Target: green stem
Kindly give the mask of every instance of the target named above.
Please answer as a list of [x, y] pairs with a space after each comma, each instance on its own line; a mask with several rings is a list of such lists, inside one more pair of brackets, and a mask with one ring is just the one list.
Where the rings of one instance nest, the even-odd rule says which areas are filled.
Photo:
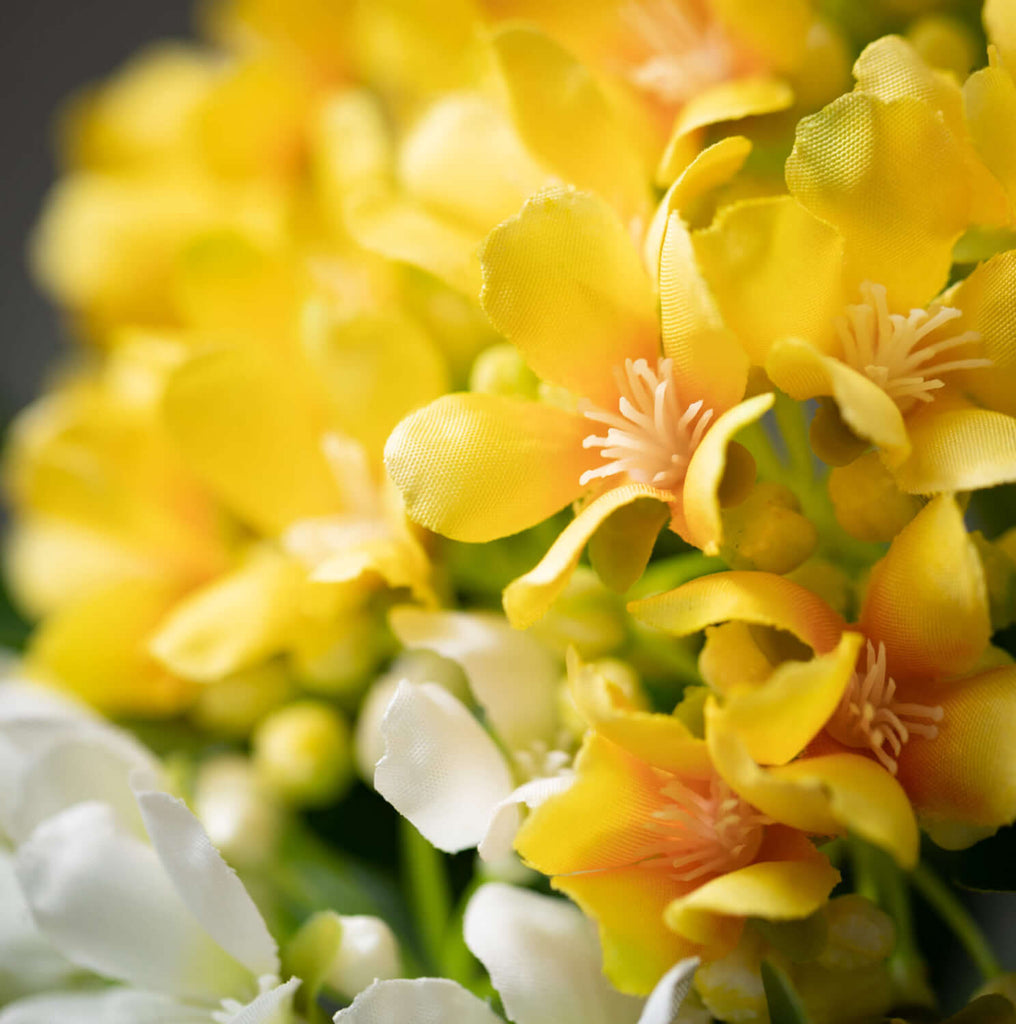
[[804, 404], [793, 400], [778, 392], [773, 411], [774, 416], [789, 459], [789, 470], [795, 481], [803, 485], [805, 481], [810, 481], [815, 476], [816, 466], [810, 443], [809, 426]]
[[442, 853], [434, 848], [406, 819], [399, 818], [400, 836], [407, 898], [422, 948], [430, 967], [438, 974], [442, 974], [445, 960], [445, 938], [452, 915], [452, 898]]
[[911, 875], [911, 881], [914, 887], [954, 933], [985, 980], [989, 980], [1002, 972], [1001, 965], [983, 933], [972, 916], [953, 891], [926, 865], [918, 863]]

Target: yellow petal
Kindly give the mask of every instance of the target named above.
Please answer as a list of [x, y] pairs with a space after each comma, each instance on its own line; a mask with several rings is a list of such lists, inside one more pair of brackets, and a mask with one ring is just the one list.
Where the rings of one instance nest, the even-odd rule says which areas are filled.
[[820, 909], [839, 880], [839, 872], [827, 862], [790, 860], [756, 863], [710, 880], [687, 895], [674, 900], [667, 908], [664, 917], [669, 928], [702, 948], [696, 951], [709, 960], [730, 951], [740, 931], [731, 926], [750, 916], [773, 920], [792, 920], [806, 917]]
[[237, 514], [259, 529], [273, 535], [297, 519], [337, 511], [341, 497], [321, 448], [322, 430], [315, 422], [306, 396], [286, 366], [250, 350], [228, 349], [199, 355], [183, 366], [170, 381], [164, 401], [165, 416], [176, 443], [191, 467]]
[[891, 464], [898, 465], [910, 453], [911, 443], [903, 417], [895, 403], [886, 392], [867, 377], [836, 358], [824, 355], [806, 343], [796, 339], [784, 339], [772, 345], [765, 363], [766, 371], [773, 382], [793, 398], [799, 401], [827, 394], [834, 399], [843, 420], [854, 434], [878, 446]]
[[572, 649], [568, 658], [568, 673], [571, 693], [579, 711], [587, 722], [598, 733], [647, 763], [668, 771], [705, 778], [713, 774], [704, 740], [694, 737], [686, 725], [676, 716], [647, 712], [637, 707], [593, 665], [584, 665]]
[[530, 199], [519, 213], [490, 233], [481, 250], [484, 307], [496, 327], [518, 347], [537, 375], [607, 408], [615, 408], [618, 394], [612, 371], [627, 359], [643, 358], [654, 366], [659, 352], [657, 316], [651, 282], [626, 229], [612, 209], [596, 196], [561, 188], [548, 190]]
[[982, 16], [990, 41], [997, 46], [1010, 70], [1016, 65], [1016, 10], [1012, 0], [985, 0]]
[[839, 229], [844, 238], [850, 294], [865, 280], [886, 286], [891, 307], [902, 308], [922, 306], [945, 285], [950, 268], [952, 247], [968, 223], [970, 201], [966, 167], [960, 146], [933, 108], [913, 98], [885, 101], [854, 91], [798, 124], [795, 146], [786, 166], [787, 187], [812, 213]]
[[661, 253], [659, 282], [664, 353], [672, 362], [674, 380], [679, 394], [689, 402], [700, 400], [717, 415], [736, 405], [743, 397], [748, 378], [749, 360], [737, 337], [725, 324], [709, 286], [698, 263], [691, 235], [676, 212], [668, 217]]
[[[538, 620], [547, 610], [566, 585], [581, 556], [582, 550], [602, 523], [621, 508], [646, 498], [666, 502], [672, 498], [670, 494], [642, 484], [628, 483], [609, 490], [586, 505], [560, 535], [535, 568], [512, 582], [504, 591], [503, 602], [505, 613], [516, 628], [526, 628]], [[652, 522], [646, 522], [646, 528], [651, 527]]]
[[725, 207], [710, 228], [693, 234], [694, 249], [702, 272], [711, 287], [724, 320], [737, 335], [755, 364], [762, 365], [773, 341], [790, 336], [802, 338], [820, 350], [828, 352], [834, 340], [834, 319], [842, 313], [845, 299], [842, 286], [843, 262], [843, 240], [839, 233], [787, 195], [748, 200]]
[[629, 604], [629, 611], [642, 622], [676, 636], [689, 635], [711, 625], [733, 620], [752, 623], [790, 632], [821, 654], [833, 650], [838, 644], [845, 625], [841, 617], [820, 598], [805, 588], [782, 577], [763, 572], [726, 572], [701, 577], [669, 592]]
[[595, 464], [596, 455], [581, 446], [589, 424], [584, 418], [547, 405], [488, 394], [455, 394], [442, 397], [407, 417], [393, 430], [385, 450], [387, 470], [403, 496], [408, 516], [430, 529], [457, 540], [480, 542], [505, 536], [535, 525], [576, 499], [581, 492], [580, 475]]
[[304, 316], [303, 346], [318, 377], [334, 423], [341, 432], [360, 441], [366, 447], [370, 462], [380, 462], [386, 439], [399, 421], [411, 411], [444, 394], [448, 389], [448, 371], [441, 353], [427, 333], [411, 319], [393, 310], [359, 315], [343, 321], [332, 321], [326, 316]]
[[590, 562], [600, 579], [613, 590], [624, 592], [640, 578], [648, 563], [659, 532], [671, 518], [669, 507], [664, 501], [653, 498], [642, 498], [622, 506], [608, 516], [590, 538], [588, 550]]
[[729, 728], [735, 730], [754, 760], [762, 764], [784, 765], [797, 756], [822, 729], [835, 710], [853, 674], [863, 639], [859, 633], [845, 632], [835, 650], [805, 662], [787, 661], [777, 667], [762, 685], [732, 688], [727, 692], [724, 704], [724, 721]]
[[995, 827], [1011, 823], [1016, 817], [1016, 765], [1012, 756], [1012, 737], [1016, 728], [1016, 668], [1007, 666], [966, 678], [936, 699], [944, 712], [937, 736], [931, 740], [915, 736], [905, 745], [898, 759], [898, 777], [919, 812], [931, 818], [962, 822], [970, 825]]
[[299, 564], [268, 549], [256, 550], [240, 568], [194, 593], [177, 605], [160, 625], [150, 641], [151, 653], [171, 671], [186, 678], [209, 682], [248, 668], [282, 651], [293, 637], [299, 613], [300, 592], [306, 576]]
[[171, 715], [185, 708], [193, 695], [192, 685], [169, 674], [148, 652], [148, 640], [177, 597], [176, 589], [159, 580], [137, 578], [118, 582], [91, 593], [47, 618], [33, 634], [26, 656], [26, 667], [58, 686], [67, 689], [109, 715]]
[[[749, 491], [754, 480], [755, 470], [753, 458], [746, 451], [731, 443], [735, 434], [761, 417], [773, 404], [775, 396], [769, 393], [755, 396], [729, 409], [715, 420], [690, 459], [682, 491], [683, 512], [687, 528], [687, 539], [710, 555], [718, 555], [722, 537], [722, 523], [720, 511], [721, 485], [725, 496], [729, 495], [733, 503]], [[740, 453], [731, 458], [733, 452]]]
[[531, 27], [508, 27], [493, 34], [492, 45], [503, 77], [516, 127], [530, 152], [562, 180], [597, 193], [627, 218], [642, 214], [648, 204], [648, 174], [617, 111], [613, 109], [594, 78], [584, 66], [543, 32]]
[[706, 707], [707, 739], [714, 765], [727, 784], [745, 800], [777, 822], [817, 835], [845, 834], [848, 830], [889, 851], [902, 866], [910, 867], [917, 861], [919, 834], [910, 802], [900, 783], [873, 759], [852, 752], [800, 758], [780, 767], [762, 768], [755, 763], [742, 741], [727, 722], [725, 712], [711, 702]]
[[656, 172], [657, 185], [669, 186], [695, 156], [694, 136], [699, 130], [713, 125], [788, 109], [793, 104], [794, 98], [792, 90], [785, 82], [773, 78], [758, 77], [732, 80], [705, 88], [685, 104], [677, 118]]
[[912, 449], [910, 457], [900, 465], [892, 467], [898, 486], [907, 493], [921, 494], [975, 490], [1016, 481], [1016, 418], [999, 412], [975, 408], [954, 408], [939, 413], [932, 402], [929, 408], [911, 414], [907, 421]]
[[1011, 123], [1016, 116], [1016, 83], [1011, 72], [1012, 62], [1007, 67], [1002, 67], [992, 47], [990, 67], [979, 70], [969, 77], [963, 87], [963, 98], [971, 136], [980, 157], [1004, 191], [1011, 207], [1016, 205], [1016, 145], [1011, 132], [999, 131], [997, 126]]
[[763, 684], [773, 672], [774, 665], [756, 641], [753, 627], [747, 622], [731, 621], [705, 628], [705, 641], [699, 656], [698, 668], [701, 675], [713, 691], [725, 695], [737, 688], [757, 687]]
[[984, 652], [991, 632], [986, 583], [978, 552], [967, 534], [961, 513], [951, 495], [943, 495], [930, 502], [895, 538], [886, 556], [872, 569], [860, 617], [860, 627], [873, 642], [886, 644], [888, 672], [898, 679], [943, 679], [970, 670]]
[[642, 995], [648, 994], [666, 971], [678, 961], [697, 952], [695, 946], [666, 925], [664, 913], [676, 894], [688, 885], [673, 882], [666, 864], [650, 865], [555, 877], [552, 886], [571, 898], [598, 923], [605, 973], [616, 987], [625, 992]]
[[749, 0], [710, 0], [710, 6], [718, 19], [722, 21], [727, 29], [755, 53], [763, 57], [768, 65], [781, 70], [792, 70], [801, 58], [814, 17], [812, 6], [805, 0], [776, 0], [761, 6]]

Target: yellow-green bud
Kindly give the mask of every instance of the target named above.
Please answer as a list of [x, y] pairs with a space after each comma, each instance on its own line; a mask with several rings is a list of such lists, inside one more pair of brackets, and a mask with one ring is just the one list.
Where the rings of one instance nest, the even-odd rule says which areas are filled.
[[869, 452], [847, 465], [833, 469], [829, 475], [828, 487], [837, 520], [846, 532], [859, 540], [871, 542], [889, 542], [915, 516], [922, 506], [921, 498], [901, 492], [876, 452]]
[[791, 571], [811, 555], [818, 541], [817, 531], [812, 523], [801, 514], [796, 498], [786, 486], [764, 482], [757, 484], [744, 502], [722, 512], [724, 541], [720, 553], [733, 569], [766, 571], [781, 574]]
[[290, 699], [294, 692], [294, 686], [286, 667], [280, 662], [270, 662], [204, 685], [198, 691], [195, 702], [190, 712], [191, 717], [198, 727], [211, 733], [233, 739], [245, 738], [260, 720]]
[[293, 670], [305, 689], [313, 693], [353, 702], [357, 699], [389, 651], [391, 639], [381, 619], [368, 611], [346, 613], [337, 619], [326, 620], [305, 629], [291, 656]]
[[527, 364], [516, 347], [508, 342], [490, 346], [475, 358], [470, 376], [469, 387], [471, 391], [513, 397], [519, 397], [535, 400], [538, 394], [539, 380]]
[[292, 704], [272, 714], [259, 725], [252, 739], [254, 765], [265, 784], [282, 799], [297, 806], [319, 806], [333, 802], [341, 796], [352, 780], [353, 772], [351, 739], [346, 721], [336, 709], [324, 703], [309, 700]]
[[856, 894], [850, 894], [831, 900], [824, 910], [827, 927], [827, 942], [817, 960], [820, 965], [830, 969], [847, 970], [866, 967], [884, 960], [892, 951], [895, 941], [895, 932], [892, 919], [868, 900]]
[[623, 600], [603, 584], [592, 570], [579, 566], [563, 592], [540, 622], [532, 627], [533, 633], [543, 642], [563, 655], [573, 645], [584, 660], [590, 660], [607, 655], [618, 649], [626, 640], [626, 615]]
[[694, 985], [703, 1003], [713, 1016], [730, 1024], [762, 1024], [768, 1020], [767, 1002], [760, 971], [763, 943], [759, 937], [750, 932], [745, 932], [737, 947], [727, 956], [702, 965], [696, 973]]
[[944, 14], [927, 14], [914, 21], [907, 30], [907, 37], [924, 61], [934, 68], [953, 73], [961, 83], [970, 72], [978, 58], [978, 46], [972, 33], [961, 21]]
[[800, 996], [811, 1024], [856, 1024], [860, 1021], [881, 1020], [893, 1002], [892, 985], [887, 965], [880, 963], [852, 970], [831, 970], [816, 963], [796, 964], [791, 973], [791, 979]]

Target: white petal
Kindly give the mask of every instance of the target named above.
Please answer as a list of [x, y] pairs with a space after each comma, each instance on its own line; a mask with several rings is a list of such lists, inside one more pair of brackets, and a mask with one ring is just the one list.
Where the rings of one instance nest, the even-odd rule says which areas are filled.
[[486, 832], [478, 847], [478, 852], [484, 861], [495, 863], [502, 861], [512, 853], [515, 836], [521, 823], [521, 807], [534, 808], [551, 796], [568, 788], [574, 779], [574, 773], [568, 772], [557, 776], [534, 779], [518, 787], [495, 807], [488, 823]]
[[276, 946], [259, 911], [239, 878], [212, 845], [204, 828], [183, 802], [150, 786], [150, 781], [139, 773], [131, 778], [147, 831], [162, 865], [180, 898], [200, 924], [219, 946], [256, 976], [279, 973], [279, 964]]
[[152, 993], [123, 990], [110, 990], [100, 992], [56, 994], [23, 1000], [0, 1011], [0, 1024], [211, 1024], [211, 1018], [207, 1011], [181, 1005], [171, 998]]
[[565, 1021], [580, 1021], [584, 1024], [632, 1024], [637, 1020], [642, 1001], [616, 992], [601, 972], [602, 957], [594, 925], [575, 907], [564, 900], [499, 883], [490, 883], [479, 888], [468, 904], [464, 919], [464, 935], [467, 946], [486, 968], [496, 989], [500, 993], [508, 1018], [518, 1024], [560, 1024]]
[[350, 1007], [337, 1013], [333, 1019], [336, 1024], [505, 1024], [502, 1020], [484, 1003], [454, 982], [443, 979], [422, 978], [411, 980], [394, 980], [377, 982], [358, 996]]
[[485, 710], [492, 729], [510, 749], [523, 749], [538, 739], [553, 744], [558, 728], [557, 694], [562, 676], [562, 669], [557, 657], [528, 633], [514, 629], [503, 616], [488, 613], [432, 612], [405, 605], [390, 612], [391, 627], [404, 646], [426, 648], [457, 662], [465, 670], [477, 701]]
[[297, 977], [292, 979], [261, 994], [250, 1003], [230, 1013], [217, 1013], [212, 1016], [217, 1024], [288, 1024], [293, 1019], [292, 1010], [293, 997], [301, 982]]
[[452, 852], [475, 846], [483, 837], [493, 808], [513, 791], [514, 783], [499, 748], [467, 709], [445, 690], [434, 684], [419, 685], [401, 681], [381, 724], [386, 750], [375, 771], [375, 788], [437, 848]]
[[676, 1020], [681, 1007], [691, 988], [695, 972], [701, 962], [698, 958], [692, 957], [681, 961], [669, 970], [658, 983], [648, 998], [638, 1024], [672, 1024]]
[[108, 805], [83, 802], [42, 823], [17, 852], [17, 876], [37, 926], [68, 959], [97, 973], [143, 988], [189, 997], [217, 999], [234, 994], [246, 998], [254, 981], [249, 972], [226, 953], [202, 930], [177, 894], [153, 848], [121, 826]]

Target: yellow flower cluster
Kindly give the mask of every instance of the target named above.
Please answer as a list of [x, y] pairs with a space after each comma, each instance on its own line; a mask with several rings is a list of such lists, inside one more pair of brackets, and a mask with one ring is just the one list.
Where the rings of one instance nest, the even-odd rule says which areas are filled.
[[[553, 767], [572, 781], [528, 800], [514, 848], [599, 923], [606, 973], [621, 991], [644, 995], [684, 956], [717, 962], [697, 983], [705, 1007], [722, 1016], [721, 965], [760, 945], [763, 924], [836, 919], [838, 873], [823, 844], [849, 834], [883, 849], [906, 871], [919, 859], [919, 825], [939, 845], [960, 849], [1016, 820], [1016, 666], [991, 637], [1016, 618], [1016, 534], [970, 532], [989, 489], [1016, 482], [1016, 2], [987, 0], [980, 29], [942, 4], [889, 3], [874, 28], [799, 0], [358, 0], [215, 0], [202, 12], [210, 47], [157, 47], [70, 105], [62, 130], [65, 169], [31, 243], [37, 277], [67, 313], [82, 345], [46, 395], [19, 417], [8, 441], [5, 475], [14, 511], [5, 564], [17, 602], [37, 622], [25, 659], [31, 671], [118, 717], [188, 714], [200, 728], [242, 739], [260, 723], [284, 774], [295, 696], [350, 713], [406, 640], [392, 605], [470, 609], [501, 589], [509, 623], [568, 653], [561, 716], [571, 734]], [[296, 789], [327, 802], [342, 784], [315, 783], [312, 763]], [[815, 1020], [849, 1020], [860, 1006], [827, 998]], [[575, 597], [592, 586], [608, 623]], [[836, 955], [811, 965], [828, 988]], [[848, 967], [874, 978], [864, 957]]]

